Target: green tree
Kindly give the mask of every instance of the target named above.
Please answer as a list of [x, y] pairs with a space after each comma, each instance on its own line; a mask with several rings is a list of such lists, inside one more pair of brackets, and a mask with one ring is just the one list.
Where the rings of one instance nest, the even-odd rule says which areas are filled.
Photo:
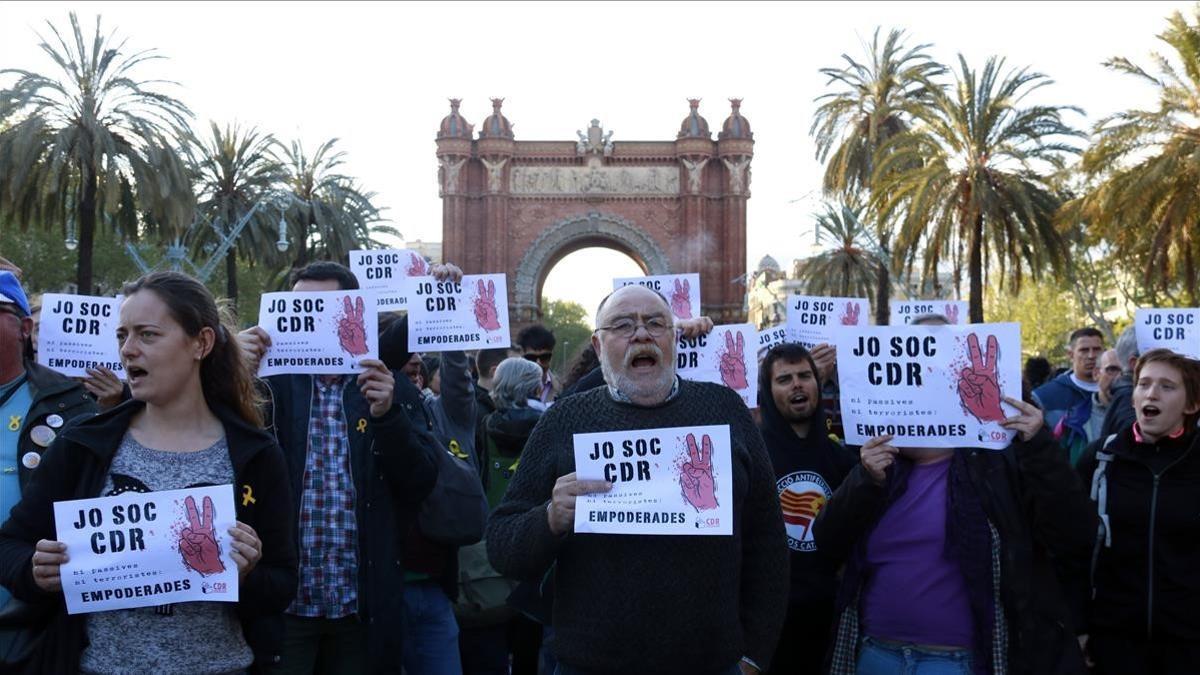
[[849, 205], [843, 204], [838, 207], [827, 204], [825, 213], [817, 214], [817, 243], [827, 242], [832, 245], [823, 252], [802, 262], [797, 270], [798, 278], [805, 279], [806, 292], [815, 295], [836, 295], [846, 297], [869, 297], [876, 286], [878, 276], [885, 265], [884, 259], [871, 239], [871, 228], [860, 219], [859, 210]]
[[1194, 9], [1192, 24], [1178, 11], [1169, 16], [1167, 28], [1158, 37], [1173, 50], [1176, 63], [1159, 54], [1152, 55], [1156, 71], [1155, 75], [1126, 58], [1116, 57], [1104, 62], [1108, 69], [1140, 79], [1158, 91], [1157, 109], [1127, 109], [1100, 120], [1094, 130], [1095, 142], [1083, 156], [1082, 169], [1096, 181], [1094, 189], [1083, 197], [1081, 208], [1098, 233], [1113, 243], [1148, 285], [1153, 284], [1170, 297], [1173, 289], [1181, 285], [1191, 306], [1200, 302], [1197, 274], [1197, 258], [1200, 254], [1200, 237], [1196, 237], [1200, 213], [1200, 125], [1196, 124], [1200, 103], [1200, 6]]
[[197, 214], [213, 226], [198, 228], [195, 244], [203, 248], [228, 235], [239, 221], [253, 210], [254, 215], [238, 237], [236, 245], [230, 248], [225, 258], [226, 296], [236, 304], [238, 297], [238, 258], [252, 265], [259, 263], [278, 266], [283, 261], [276, 247], [278, 211], [266, 204], [254, 210], [259, 201], [268, 201], [286, 178], [283, 167], [272, 152], [276, 142], [273, 137], [254, 128], [244, 129], [235, 124], [221, 127], [212, 121], [209, 137], [196, 141], [196, 150], [190, 163], [198, 203]]
[[997, 287], [992, 287], [993, 292], [988, 294], [986, 306], [988, 316], [992, 322], [1016, 322], [1021, 324], [1022, 353], [1025, 357], [1044, 356], [1054, 364], [1066, 363], [1066, 345], [1068, 336], [1073, 330], [1089, 324], [1088, 319], [1081, 311], [1072, 293], [1050, 278], [1043, 278], [1032, 283], [1025, 283], [1017, 294], [1004, 293]]
[[[843, 53], [844, 66], [823, 68], [820, 72], [828, 78], [827, 85], [838, 85], [838, 90], [817, 97], [818, 106], [810, 131], [815, 141], [817, 159], [826, 163], [822, 188], [827, 196], [866, 200], [866, 194], [873, 190], [872, 179], [876, 162], [888, 140], [907, 130], [919, 109], [930, 104], [934, 78], [946, 71], [926, 54], [927, 43], [906, 49], [903, 31], [891, 29], [881, 44], [878, 27], [866, 49], [867, 60], [862, 63]], [[878, 270], [874, 301], [877, 324], [888, 323], [891, 291], [891, 275], [887, 264]], [[875, 236], [883, 252], [888, 256], [892, 235], [892, 222], [875, 219]]]
[[1004, 61], [989, 57], [981, 73], [971, 69], [961, 55], [953, 87], [932, 92], [933, 104], [917, 111], [918, 124], [887, 143], [875, 169], [872, 201], [880, 218], [902, 217], [894, 253], [909, 276], [919, 254], [922, 261], [922, 281], [936, 275], [941, 260], [964, 247], [968, 260], [970, 321], [983, 322], [984, 267], [996, 262], [1000, 277], [998, 288], [1018, 292], [1026, 266], [1036, 281], [1047, 266], [1059, 273], [1066, 258], [1066, 247], [1052, 220], [1061, 201], [1051, 184], [1053, 176], [1064, 169], [1066, 156], [1079, 151], [1064, 140], [1083, 135], [1062, 121], [1064, 111], [1082, 112], [1070, 106], [1022, 105], [1025, 97], [1052, 82], [1046, 76], [1023, 69], [1002, 72]]
[[78, 224], [78, 253], [76, 281], [80, 294], [92, 292], [94, 241], [101, 214], [128, 236], [136, 237], [141, 226], [179, 228], [190, 221], [194, 204], [185, 164], [174, 142], [192, 114], [184, 104], [159, 90], [160, 80], [138, 80], [135, 76], [141, 64], [163, 58], [151, 50], [131, 51], [124, 41], [102, 33], [98, 16], [92, 38], [86, 41], [75, 13], [70, 13], [70, 41], [48, 22], [54, 41], [41, 39], [40, 47], [58, 68], [53, 76], [15, 69], [0, 70], [0, 75], [16, 75], [15, 83], [0, 91], [0, 120], [10, 124], [0, 135], [0, 214], [26, 228], [31, 224], [63, 227], [63, 233]]
[[293, 243], [298, 244], [292, 267], [301, 267], [315, 259], [347, 261], [348, 251], [381, 246], [372, 237], [382, 234], [400, 235], [394, 228], [379, 224], [380, 210], [371, 201], [375, 194], [361, 191], [352, 178], [339, 172], [346, 153], [333, 150], [338, 139], [329, 139], [310, 155], [297, 140], [284, 149], [284, 168], [287, 174], [286, 184], [293, 198], [286, 214]]
[[556, 361], [554, 369], [559, 375], [565, 375], [566, 369], [578, 354], [590, 341], [592, 329], [586, 321], [587, 311], [581, 304], [572, 301], [543, 298], [542, 307], [542, 323], [556, 336]]

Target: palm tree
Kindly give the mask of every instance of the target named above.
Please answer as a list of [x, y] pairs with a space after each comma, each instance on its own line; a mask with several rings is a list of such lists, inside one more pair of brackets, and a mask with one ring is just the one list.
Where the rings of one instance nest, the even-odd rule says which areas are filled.
[[1058, 274], [1067, 255], [1063, 240], [1054, 226], [1053, 217], [1061, 201], [1051, 183], [1055, 173], [1063, 170], [1066, 156], [1080, 151], [1064, 139], [1083, 135], [1062, 121], [1064, 111], [1082, 112], [1068, 106], [1021, 105], [1024, 97], [1052, 82], [1046, 76], [1023, 69], [1002, 72], [1004, 61], [989, 57], [981, 73], [970, 69], [961, 54], [953, 88], [932, 91], [933, 105], [917, 111], [917, 125], [887, 143], [875, 168], [872, 202], [880, 218], [902, 217], [894, 254], [909, 276], [918, 253], [922, 259], [922, 285], [936, 273], [943, 258], [964, 249], [968, 259], [970, 321], [982, 323], [985, 264], [997, 263], [1002, 289], [1007, 278], [1013, 291], [1018, 291], [1026, 266], [1036, 280], [1048, 264]]
[[[904, 31], [892, 29], [881, 45], [878, 27], [866, 49], [868, 60], [861, 63], [848, 55], [841, 55], [846, 64], [843, 68], [824, 67], [820, 72], [828, 78], [827, 85], [838, 84], [840, 88], [817, 98], [819, 104], [810, 131], [817, 145], [817, 160], [827, 162], [823, 180], [823, 189], [826, 195], [865, 200], [873, 187], [871, 181], [876, 160], [887, 141], [908, 129], [918, 110], [930, 104], [934, 78], [946, 71], [926, 54], [929, 44], [921, 44], [909, 49], [904, 46]], [[874, 303], [877, 324], [887, 324], [890, 315], [891, 275], [886, 264], [879, 271]], [[882, 249], [887, 254], [891, 242], [892, 224], [877, 217], [875, 234]]]
[[808, 279], [805, 283], [806, 292], [813, 295], [835, 295], [843, 297], [868, 297], [875, 288], [879, 274], [886, 265], [885, 260], [872, 240], [870, 227], [860, 219], [860, 209], [848, 204], [837, 206], [826, 204], [824, 213], [816, 214], [817, 244], [827, 241], [833, 245], [823, 252], [806, 260], [798, 268], [798, 277]]
[[1200, 123], [1196, 120], [1200, 107], [1200, 7], [1194, 10], [1196, 23], [1190, 24], [1180, 12], [1173, 13], [1159, 38], [1173, 49], [1180, 66], [1155, 53], [1156, 76], [1121, 56], [1106, 61], [1104, 66], [1148, 83], [1158, 90], [1158, 109], [1128, 109], [1105, 118], [1095, 125], [1095, 142], [1083, 156], [1082, 169], [1096, 184], [1081, 200], [1082, 216], [1144, 273], [1144, 283], [1151, 287], [1156, 283], [1170, 296], [1173, 283], [1181, 278], [1190, 306], [1200, 301], [1197, 284], [1196, 258], [1200, 255], [1200, 239], [1197, 235], [1197, 224], [1200, 220]]
[[286, 184], [293, 198], [287, 217], [293, 238], [300, 244], [292, 267], [301, 267], [312, 259], [345, 260], [349, 251], [379, 245], [371, 237], [378, 234], [400, 235], [393, 227], [379, 225], [380, 209], [372, 204], [375, 193], [362, 191], [353, 179], [337, 171], [344, 162], [344, 152], [333, 152], [337, 138], [324, 142], [311, 156], [297, 140], [284, 149]]
[[[191, 163], [191, 169], [198, 202], [197, 207], [198, 215], [213, 224], [223, 237], [261, 201], [268, 200], [281, 187], [288, 176], [273, 152], [276, 142], [274, 137], [255, 128], [243, 129], [235, 124], [222, 128], [211, 121], [210, 135], [205, 141], [197, 141], [197, 151]], [[235, 303], [238, 296], [237, 267], [238, 257], [253, 262], [279, 262], [275, 244], [276, 226], [272, 218], [276, 214], [273, 208], [258, 208], [226, 256], [226, 296]], [[214, 228], [200, 228], [196, 243], [201, 245], [214, 240]]]
[[0, 119], [12, 124], [0, 133], [0, 214], [26, 227], [30, 224], [78, 223], [79, 254], [77, 272], [78, 292], [88, 294], [92, 287], [92, 251], [98, 215], [113, 222], [128, 236], [137, 237], [139, 226], [178, 227], [190, 221], [194, 204], [185, 164], [173, 141], [192, 115], [185, 105], [157, 89], [164, 81], [134, 79], [141, 64], [163, 58], [153, 50], [131, 51], [124, 41], [102, 33], [99, 16], [91, 39], [86, 43], [76, 14], [70, 13], [70, 42], [49, 22], [54, 42], [41, 38], [40, 47], [57, 66], [57, 77], [23, 70], [4, 69], [0, 75], [17, 75], [16, 82], [0, 92]]

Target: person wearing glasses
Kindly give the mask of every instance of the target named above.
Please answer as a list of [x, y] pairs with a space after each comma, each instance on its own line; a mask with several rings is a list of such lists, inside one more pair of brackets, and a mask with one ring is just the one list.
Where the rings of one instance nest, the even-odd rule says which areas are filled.
[[551, 369], [556, 339], [552, 331], [540, 324], [535, 324], [525, 328], [518, 333], [516, 340], [517, 345], [525, 359], [537, 363], [542, 369], [542, 383], [539, 398], [542, 403], [552, 403], [562, 390], [561, 383]]
[[[755, 673], [768, 668], [786, 611], [788, 582], [788, 551], [772, 466], [761, 436], [740, 396], [723, 385], [683, 380], [676, 373], [677, 334], [670, 305], [658, 292], [633, 284], [612, 292], [599, 306], [591, 342], [599, 355], [605, 385], [558, 400], [543, 416], [531, 434], [504, 497], [490, 517], [485, 537], [490, 560], [500, 573], [516, 579], [541, 579], [554, 566], [553, 637], [550, 642], [559, 675], [601, 672], [712, 675]], [[728, 424], [731, 444], [733, 534], [728, 536], [578, 535], [572, 532], [577, 496], [611, 490], [609, 482], [576, 479], [572, 438], [574, 434]]]
[[1087, 436], [1092, 441], [1101, 437], [1101, 432], [1110, 406], [1112, 402], [1112, 386], [1117, 377], [1121, 376], [1122, 370], [1117, 353], [1115, 349], [1109, 349], [1102, 353], [1097, 366], [1096, 380], [1098, 384], [1098, 391], [1092, 394], [1092, 405], [1091, 416], [1087, 425]]

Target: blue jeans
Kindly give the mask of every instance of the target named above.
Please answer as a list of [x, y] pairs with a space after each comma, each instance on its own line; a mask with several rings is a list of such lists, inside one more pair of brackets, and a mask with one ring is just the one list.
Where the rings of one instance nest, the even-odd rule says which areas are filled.
[[857, 660], [856, 675], [972, 675], [972, 652], [968, 650], [948, 651], [928, 650], [912, 644], [903, 644], [883, 643], [865, 636]]
[[458, 643], [458, 628], [449, 599], [437, 584], [427, 581], [406, 584], [404, 590], [404, 611], [402, 636], [402, 659], [404, 668], [407, 673], [426, 675], [461, 675], [462, 671]]
[[[554, 670], [552, 675], [585, 675], [584, 671], [579, 670], [559, 662]], [[729, 670], [727, 675], [741, 675], [740, 665], [734, 664]]]

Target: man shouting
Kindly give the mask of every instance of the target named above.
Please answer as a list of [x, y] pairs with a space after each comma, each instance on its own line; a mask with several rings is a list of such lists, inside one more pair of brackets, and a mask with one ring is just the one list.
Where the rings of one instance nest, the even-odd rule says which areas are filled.
[[[595, 673], [721, 675], [756, 672], [769, 666], [787, 603], [787, 547], [772, 470], [762, 439], [740, 397], [725, 386], [680, 380], [675, 373], [676, 334], [671, 307], [659, 293], [633, 284], [615, 291], [601, 303], [592, 339], [607, 385], [559, 401], [547, 412], [531, 435], [506, 495], [490, 519], [486, 537], [492, 565], [508, 576], [541, 580], [554, 565], [553, 649], [562, 675]], [[572, 533], [577, 496], [611, 489], [606, 481], [576, 481], [573, 434], [728, 424], [731, 444], [733, 528], [728, 536], [657, 536]], [[705, 446], [692, 453], [703, 464]]]

